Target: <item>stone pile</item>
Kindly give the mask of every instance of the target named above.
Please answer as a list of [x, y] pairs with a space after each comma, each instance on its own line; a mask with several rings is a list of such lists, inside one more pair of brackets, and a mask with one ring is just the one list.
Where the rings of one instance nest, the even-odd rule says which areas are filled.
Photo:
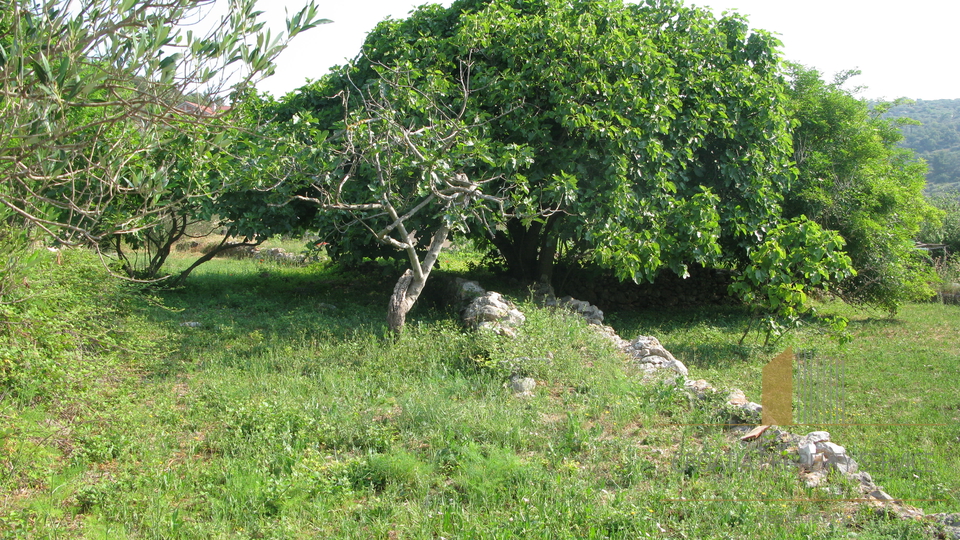
[[588, 324], [592, 325], [603, 326], [604, 315], [600, 308], [585, 301], [576, 299], [570, 296], [566, 296], [557, 300], [553, 287], [548, 283], [540, 282], [536, 287], [534, 291], [534, 300], [540, 307], [553, 307], [566, 309], [580, 315]]
[[948, 538], [960, 540], [960, 514], [934, 514], [927, 516], [920, 510], [904, 504], [885, 492], [881, 486], [875, 484], [870, 474], [860, 470], [855, 460], [848, 455], [845, 448], [830, 441], [830, 433], [825, 431], [816, 431], [800, 436], [772, 426], [761, 425], [753, 428], [743, 426], [736, 429], [749, 432], [741, 438], [742, 443], [760, 448], [773, 448], [786, 455], [795, 457], [800, 477], [807, 487], [824, 489], [831, 469], [855, 482], [861, 495], [857, 502], [874, 504], [882, 507], [902, 519], [918, 519], [926, 517], [931, 518], [943, 524]]
[[688, 370], [684, 364], [678, 360], [662, 346], [657, 338], [649, 336], [639, 336], [620, 349], [637, 364], [643, 370], [649, 372], [660, 369], [667, 369], [672, 370], [685, 378], [688, 374]]
[[[801, 479], [810, 488], [823, 487], [831, 469], [856, 482], [863, 497], [860, 501], [881, 505], [902, 519], [931, 518], [941, 523], [947, 539], [960, 540], [960, 514], [936, 514], [925, 516], [922, 511], [905, 505], [885, 492], [873, 480], [869, 473], [859, 470], [859, 466], [843, 446], [830, 441], [830, 434], [825, 431], [815, 431], [803, 436], [793, 434], [778, 428], [762, 425], [752, 427], [744, 425], [734, 429], [747, 433], [740, 439], [745, 444], [752, 444], [758, 447], [776, 447], [783, 455], [795, 457]], [[631, 341], [623, 340], [612, 327], [602, 325], [603, 313], [590, 303], [567, 297], [557, 300], [550, 285], [540, 285], [534, 292], [535, 301], [542, 306], [568, 309], [582, 316], [599, 334], [608, 339], [641, 369], [647, 373], [669, 371], [683, 377], [683, 387], [693, 398], [704, 397], [717, 391], [707, 380], [689, 380], [686, 366], [665, 349], [656, 337], [640, 336]], [[502, 335], [515, 336], [514, 329], [525, 320], [523, 315], [497, 293], [486, 292], [477, 283], [459, 280], [457, 297], [458, 301], [474, 297], [462, 314], [465, 324], [477, 328], [488, 328]], [[726, 404], [739, 410], [737, 415], [754, 424], [760, 424], [762, 406], [747, 399], [742, 390], [735, 389], [727, 396]], [[506, 385], [516, 397], [533, 396], [536, 380], [515, 371]]]
[[929, 516], [942, 524], [944, 528], [945, 538], [953, 540], [960, 540], [960, 513], [955, 513], [951, 514], [945, 513], [933, 514]]
[[733, 389], [727, 397], [727, 404], [741, 410], [743, 420], [757, 423], [761, 420], [762, 406], [759, 404], [748, 400], [742, 390], [738, 389]]
[[487, 330], [503, 336], [516, 337], [516, 328], [525, 322], [525, 316], [510, 302], [504, 299], [498, 292], [486, 292], [471, 301], [463, 311], [461, 315], [463, 323], [467, 326], [479, 330]]
[[[747, 433], [741, 437], [742, 444], [752, 444], [758, 447], [775, 447], [786, 456], [795, 456], [801, 480], [810, 488], [823, 487], [831, 469], [856, 482], [863, 497], [860, 501], [881, 505], [902, 519], [932, 518], [942, 524], [946, 539], [960, 540], [960, 514], [933, 514], [925, 517], [922, 511], [905, 505], [885, 492], [882, 487], [875, 484], [869, 473], [860, 470], [856, 461], [848, 455], [844, 447], [831, 441], [829, 432], [817, 431], [801, 436], [770, 426], [758, 425], [754, 427], [742, 426], [734, 429]], [[686, 366], [665, 349], [656, 337], [640, 336], [631, 341], [623, 340], [612, 327], [602, 325], [603, 314], [596, 306], [567, 297], [557, 301], [550, 286], [541, 285], [535, 292], [535, 300], [542, 306], [566, 308], [579, 314], [601, 335], [608, 339], [640, 368], [647, 373], [671, 371], [682, 377], [684, 389], [694, 397], [703, 397], [718, 391], [705, 379], [689, 380]], [[523, 314], [498, 294], [484, 291], [478, 283], [458, 280], [455, 296], [459, 302], [473, 298], [463, 313], [464, 324], [477, 328], [488, 328], [501, 335], [514, 336], [516, 327], [524, 321]], [[727, 404], [740, 410], [739, 414], [757, 425], [761, 419], [762, 406], [748, 400], [742, 390], [734, 389], [727, 397]], [[516, 397], [533, 396], [536, 380], [515, 371], [506, 385]]]

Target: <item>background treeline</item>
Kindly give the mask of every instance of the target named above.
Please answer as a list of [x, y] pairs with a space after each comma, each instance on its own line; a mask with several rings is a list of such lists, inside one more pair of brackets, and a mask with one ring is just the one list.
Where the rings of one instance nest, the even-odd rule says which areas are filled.
[[929, 168], [927, 175], [928, 190], [932, 193], [939, 193], [960, 188], [960, 99], [945, 100], [918, 100], [914, 103], [898, 105], [887, 112], [885, 116], [891, 118], [909, 118], [920, 122], [920, 125], [902, 125], [903, 138], [902, 146], [916, 151], [920, 157], [927, 161]]

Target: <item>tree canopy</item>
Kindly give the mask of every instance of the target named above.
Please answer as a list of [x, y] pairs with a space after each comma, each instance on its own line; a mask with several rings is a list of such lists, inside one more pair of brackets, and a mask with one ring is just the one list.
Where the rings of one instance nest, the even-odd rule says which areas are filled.
[[[549, 274], [558, 249], [577, 252], [631, 279], [651, 279], [664, 267], [683, 275], [691, 263], [745, 262], [747, 249], [763, 240], [779, 218], [780, 195], [793, 174], [777, 40], [763, 31], [750, 31], [744, 19], [735, 14], [716, 19], [708, 10], [683, 6], [679, 1], [659, 0], [630, 5], [618, 0], [459, 0], [450, 7], [424, 6], [404, 20], [385, 20], [368, 37], [357, 60], [286, 98], [278, 111], [280, 120], [300, 118], [308, 111], [321, 129], [330, 129], [342, 119], [342, 98], [359, 99], [364, 89], [380, 83], [380, 66], [402, 67], [410, 73], [409, 85], [416, 87], [438, 77], [456, 76], [469, 58], [471, 94], [463, 117], [482, 120], [484, 138], [528, 151], [533, 164], [502, 175], [501, 164], [479, 159], [461, 164], [462, 172], [473, 178], [498, 178], [487, 187], [493, 192], [511, 191], [510, 211], [489, 230], [473, 229], [476, 237], [495, 244], [515, 275], [533, 280]], [[351, 250], [358, 241], [347, 234], [339, 249]], [[329, 220], [323, 225], [333, 230], [339, 224]], [[348, 108], [360, 107], [360, 101], [347, 101]]]
[[795, 160], [800, 174], [785, 197], [784, 210], [786, 217], [806, 216], [827, 229], [837, 231], [846, 242], [845, 249], [858, 273], [844, 280], [836, 290], [847, 301], [895, 311], [903, 302], [929, 295], [927, 283], [933, 279], [913, 243], [925, 221], [937, 221], [936, 212], [923, 198], [925, 166], [913, 152], [899, 147], [902, 136], [897, 123], [880, 115], [894, 103], [868, 105], [843, 87], [856, 71], [840, 73], [833, 82], [825, 82], [818, 71], [793, 64], [789, 68], [789, 92]]
[[312, 3], [289, 18], [286, 36], [272, 36], [258, 19], [253, 0], [230, 1], [227, 13], [205, 35], [186, 30], [181, 24], [197, 20], [213, 5], [213, 0], [105, 0], [24, 2], [7, 0], [0, 11], [0, 167], [0, 207], [6, 220], [24, 221], [65, 243], [98, 244], [114, 235], [133, 234], [173, 218], [196, 198], [206, 198], [223, 190], [223, 177], [209, 174], [207, 165], [221, 158], [235, 132], [229, 117], [218, 105], [228, 94], [273, 71], [273, 60], [293, 36], [321, 22]]

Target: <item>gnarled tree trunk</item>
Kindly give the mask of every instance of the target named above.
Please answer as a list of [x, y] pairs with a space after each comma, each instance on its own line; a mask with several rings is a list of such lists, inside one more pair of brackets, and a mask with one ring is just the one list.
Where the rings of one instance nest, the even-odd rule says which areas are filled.
[[415, 268], [406, 270], [399, 279], [390, 298], [387, 316], [388, 326], [394, 334], [399, 335], [404, 327], [406, 315], [410, 311], [422, 292], [428, 277], [437, 259], [449, 232], [449, 228], [445, 225], [440, 227], [433, 237], [430, 245], [422, 263], [420, 262], [415, 250], [414, 242], [409, 239], [407, 251]]

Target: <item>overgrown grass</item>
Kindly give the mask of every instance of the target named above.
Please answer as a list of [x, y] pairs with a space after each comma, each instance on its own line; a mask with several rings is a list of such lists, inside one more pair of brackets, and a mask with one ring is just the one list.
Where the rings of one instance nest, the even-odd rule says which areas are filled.
[[[384, 321], [386, 301], [396, 276], [376, 269], [361, 277], [324, 266], [300, 268], [250, 261], [216, 261], [199, 268], [183, 290], [154, 291], [163, 302], [143, 302], [125, 288], [104, 280], [93, 262], [78, 255], [61, 266], [43, 266], [45, 295], [75, 298], [52, 309], [59, 315], [26, 332], [5, 337], [22, 349], [42, 332], [111, 337], [71, 341], [56, 364], [60, 382], [47, 388], [44, 371], [11, 370], [0, 408], [4, 424], [0, 534], [12, 538], [591, 538], [679, 537], [696, 538], [836, 538], [855, 531], [862, 538], [923, 538], [923, 524], [897, 521], [841, 501], [853, 488], [837, 478], [828, 491], [805, 489], [791, 466], [750, 456], [722, 429], [721, 398], [693, 401], [669, 380], [647, 383], [584, 324], [564, 313], [537, 309], [517, 295], [528, 321], [514, 341], [461, 330], [449, 314], [420, 307], [400, 340], [388, 339]], [[890, 410], [872, 409], [877, 417], [921, 418], [956, 397], [957, 352], [946, 356], [948, 337], [960, 319], [949, 307], [915, 306], [897, 322], [863, 320], [854, 332], [877, 343], [836, 349], [813, 331], [791, 338], [828, 354], [843, 354], [852, 378], [862, 354], [865, 386], [876, 392], [905, 380], [895, 366], [917, 372]], [[700, 377], [743, 388], [758, 401], [757, 373], [770, 351], [732, 346], [744, 324], [743, 313], [731, 309], [693, 313], [619, 314], [611, 318], [625, 338], [640, 333], [656, 335]], [[950, 505], [957, 505], [956, 457], [947, 454], [955, 430], [896, 432], [897, 450], [936, 449], [942, 457], [935, 465]], [[909, 353], [911, 337], [926, 343], [943, 331], [943, 346], [927, 345], [930, 355], [942, 355], [936, 370], [923, 377], [918, 347]], [[899, 498], [934, 493], [895, 475], [878, 481]], [[534, 398], [515, 398], [504, 384], [514, 372], [538, 380]], [[856, 457], [860, 441], [881, 441], [874, 431], [831, 431]], [[890, 374], [866, 371], [883, 349]]]
[[[960, 507], [960, 456], [956, 452], [960, 439], [960, 307], [936, 303], [906, 305], [895, 318], [857, 310], [840, 304], [821, 305], [821, 311], [848, 316], [851, 341], [843, 346], [814, 326], [785, 337], [775, 350], [765, 350], [749, 340], [742, 346], [735, 345], [747, 322], [734, 308], [701, 309], [696, 313], [680, 311], [623, 314], [614, 323], [624, 335], [645, 334], [654, 335], [691, 369], [691, 377], [702, 377], [728, 387], [741, 387], [752, 400], [760, 402], [762, 366], [785, 348], [817, 358], [824, 371], [814, 378], [834, 411], [817, 423], [790, 428], [798, 433], [826, 429], [885, 489], [929, 512], [948, 512]], [[795, 410], [795, 418], [803, 418], [799, 410]]]

